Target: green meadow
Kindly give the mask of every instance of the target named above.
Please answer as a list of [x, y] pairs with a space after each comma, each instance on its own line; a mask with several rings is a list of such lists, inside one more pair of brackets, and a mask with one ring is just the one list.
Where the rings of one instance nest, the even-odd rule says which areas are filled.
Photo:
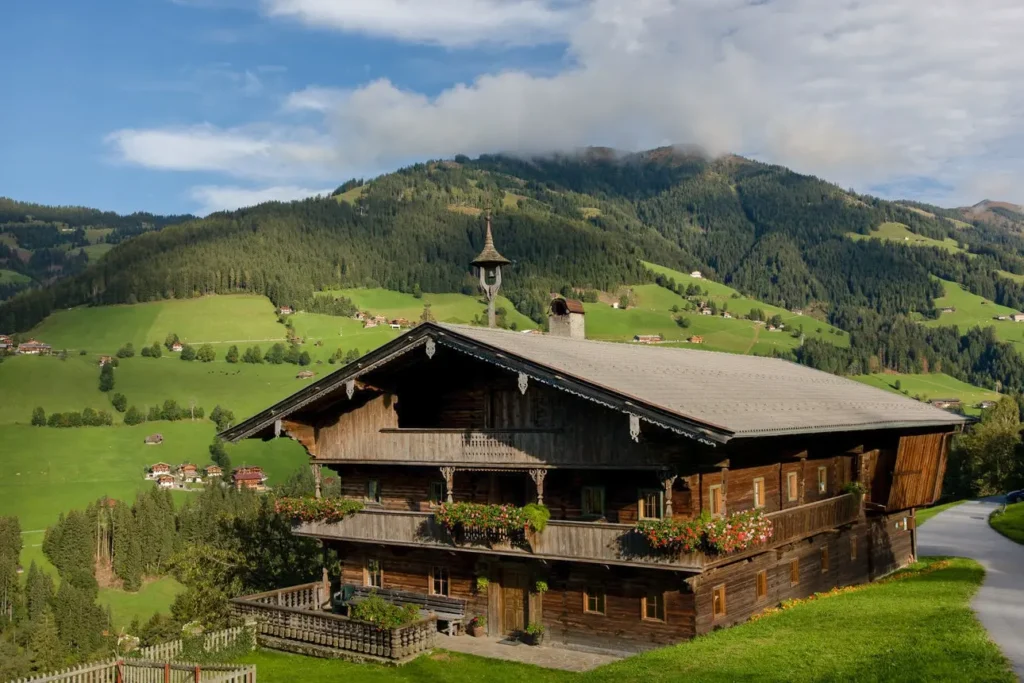
[[0, 269], [0, 284], [18, 284], [31, 282], [31, 278], [15, 271], [4, 269]]
[[[366, 311], [392, 318], [405, 318], [411, 321], [419, 321], [426, 303], [430, 303], [432, 316], [439, 322], [460, 323], [467, 324], [477, 317], [486, 318], [486, 305], [481, 298], [457, 293], [424, 293], [420, 299], [412, 295], [379, 288], [359, 289], [334, 290], [326, 293], [347, 297], [362, 311]], [[507, 298], [499, 296], [495, 304], [497, 308], [506, 308], [506, 321], [510, 324], [515, 323], [518, 329], [528, 329], [537, 327], [536, 323], [518, 312]]]
[[969, 292], [956, 283], [942, 280], [945, 295], [934, 300], [936, 308], [951, 307], [956, 308], [955, 312], [940, 314], [939, 319], [923, 321], [925, 325], [932, 327], [956, 325], [962, 333], [973, 327], [993, 327], [998, 338], [1003, 341], [1013, 343], [1019, 352], [1024, 352], [1024, 323], [1016, 323], [1011, 320], [1000, 321], [995, 318], [999, 316], [1011, 316], [1019, 311], [1000, 305]]
[[895, 242], [915, 246], [935, 247], [954, 253], [961, 253], [965, 250], [960, 248], [958, 242], [950, 237], [939, 240], [914, 233], [905, 224], [893, 222], [886, 222], [866, 235], [855, 233], [847, 233], [847, 237], [854, 240], [879, 239], [884, 241]]
[[284, 327], [278, 324], [272, 303], [265, 297], [249, 295], [228, 295], [135, 304], [97, 307], [82, 307], [54, 313], [30, 331], [30, 335], [52, 345], [55, 349], [86, 350], [95, 354], [111, 354], [127, 342], [132, 342], [137, 350], [156, 341], [162, 343], [169, 333], [177, 333], [182, 341], [195, 344], [208, 343], [219, 344], [262, 342], [284, 340]]
[[[923, 401], [942, 398], [956, 398], [964, 402], [966, 413], [976, 415], [981, 412], [976, 405], [983, 401], [997, 401], [1002, 397], [999, 393], [974, 386], [942, 373], [931, 373], [927, 374], [875, 374], [852, 376], [851, 379], [894, 393], [900, 393]], [[895, 388], [898, 381], [901, 388]]]

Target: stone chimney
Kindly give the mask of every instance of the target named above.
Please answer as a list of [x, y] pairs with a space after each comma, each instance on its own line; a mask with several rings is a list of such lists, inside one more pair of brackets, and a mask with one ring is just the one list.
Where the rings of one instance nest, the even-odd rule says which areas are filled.
[[584, 319], [585, 313], [583, 305], [580, 301], [558, 297], [550, 303], [549, 322], [549, 333], [553, 336], [569, 337], [575, 339], [585, 339], [585, 323]]

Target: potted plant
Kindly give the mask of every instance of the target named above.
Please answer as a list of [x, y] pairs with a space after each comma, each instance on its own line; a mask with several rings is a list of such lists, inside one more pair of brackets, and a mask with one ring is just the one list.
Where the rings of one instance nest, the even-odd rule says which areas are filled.
[[484, 576], [479, 576], [476, 580], [476, 588], [478, 593], [483, 593], [487, 591], [489, 584], [489, 579]]
[[541, 623], [533, 622], [526, 627], [524, 641], [531, 645], [538, 646], [543, 643], [545, 628]]
[[549, 587], [546, 581], [542, 580], [538, 580], [535, 584], [535, 592], [542, 594], [548, 591]]
[[477, 637], [484, 637], [487, 633], [487, 620], [486, 615], [477, 615], [470, 621], [467, 629], [470, 636]]

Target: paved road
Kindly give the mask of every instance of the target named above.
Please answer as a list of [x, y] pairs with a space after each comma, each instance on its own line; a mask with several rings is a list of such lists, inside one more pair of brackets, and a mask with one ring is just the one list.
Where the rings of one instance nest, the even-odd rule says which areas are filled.
[[918, 538], [919, 555], [938, 555], [965, 556], [976, 560], [984, 566], [986, 574], [982, 587], [972, 601], [972, 607], [991, 636], [1010, 660], [1018, 677], [1024, 681], [1024, 546], [1009, 540], [990, 528], [987, 521], [988, 515], [1000, 505], [1001, 499], [988, 499], [981, 501], [970, 501], [942, 512], [920, 527]]

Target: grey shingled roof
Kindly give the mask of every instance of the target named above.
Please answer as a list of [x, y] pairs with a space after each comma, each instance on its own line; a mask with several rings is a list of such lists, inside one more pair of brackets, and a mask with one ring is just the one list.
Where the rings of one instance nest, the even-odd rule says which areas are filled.
[[742, 436], [758, 436], [848, 430], [958, 425], [966, 419], [918, 401], [780, 359], [712, 352], [575, 339], [459, 325], [441, 324], [442, 328], [469, 339], [677, 415]]

